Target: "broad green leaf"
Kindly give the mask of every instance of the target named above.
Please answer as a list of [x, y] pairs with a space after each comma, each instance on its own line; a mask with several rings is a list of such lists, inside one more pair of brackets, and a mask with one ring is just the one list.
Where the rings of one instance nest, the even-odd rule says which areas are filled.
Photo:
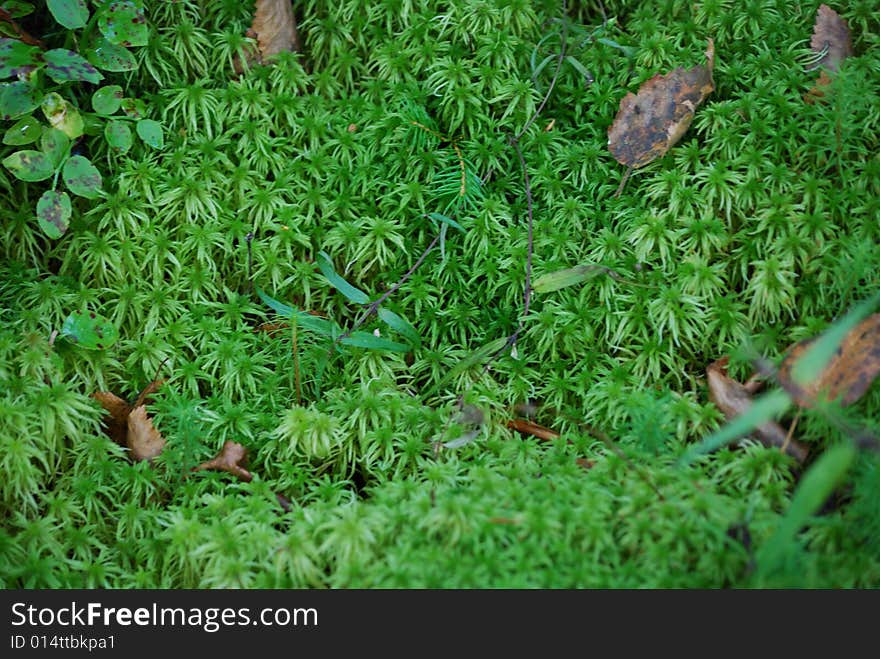
[[115, 150], [120, 153], [125, 153], [131, 148], [133, 141], [133, 136], [131, 130], [125, 122], [113, 120], [107, 123], [105, 127], [105, 137], [109, 145]]
[[89, 16], [89, 11], [84, 0], [47, 0], [48, 9], [59, 24], [68, 29], [78, 29], [86, 26]]
[[44, 180], [53, 175], [55, 169], [49, 157], [41, 152], [33, 150], [24, 150], [13, 153], [3, 160], [3, 165], [13, 173], [18, 179], [28, 182], [34, 182]]
[[56, 239], [61, 238], [69, 226], [68, 222], [71, 215], [71, 204], [69, 196], [65, 193], [52, 190], [46, 190], [37, 202], [37, 216], [39, 224], [49, 238]]
[[124, 46], [113, 44], [102, 37], [96, 40], [92, 46], [85, 51], [87, 59], [95, 66], [100, 69], [111, 72], [125, 72], [137, 69], [137, 62], [133, 54]]
[[259, 288], [255, 288], [260, 299], [281, 316], [287, 318], [292, 318], [295, 314], [297, 327], [312, 331], [323, 336], [334, 338], [342, 333], [341, 328], [335, 323], [329, 320], [311, 315], [306, 312], [296, 309], [277, 300], [269, 296]]
[[42, 111], [51, 125], [64, 133], [72, 140], [83, 134], [84, 128], [84, 123], [82, 118], [76, 108], [57, 93], [53, 92], [46, 95], [42, 101]]
[[777, 529], [767, 542], [757, 553], [757, 562], [761, 571], [770, 571], [775, 567], [794, 543], [798, 532], [820, 508], [823, 503], [831, 494], [836, 486], [843, 480], [858, 454], [853, 442], [847, 441], [829, 448], [820, 456], [801, 479], [790, 504]]
[[21, 119], [6, 131], [3, 138], [3, 143], [8, 145], [19, 146], [33, 143], [39, 139], [42, 133], [42, 124], [34, 117], [29, 115]]
[[581, 265], [576, 267], [557, 271], [543, 275], [535, 280], [532, 286], [533, 290], [538, 293], [545, 293], [550, 292], [578, 284], [588, 279], [593, 278], [601, 274], [605, 271], [602, 266], [590, 265]]
[[136, 127], [137, 133], [144, 142], [151, 147], [157, 149], [162, 149], [164, 145], [164, 139], [162, 127], [160, 123], [154, 120], [148, 119], [142, 119], [137, 122]]
[[379, 318], [394, 330], [398, 332], [410, 341], [412, 345], [417, 346], [421, 344], [421, 337], [415, 328], [406, 320], [397, 314], [387, 309], [381, 307], [377, 310]]
[[348, 299], [359, 304], [365, 304], [369, 303], [369, 298], [366, 293], [355, 287], [348, 282], [336, 272], [329, 257], [325, 252], [321, 251], [316, 258], [316, 262], [323, 275], [327, 278], [328, 282]]
[[82, 156], [76, 155], [68, 159], [65, 163], [62, 174], [64, 181], [70, 191], [77, 195], [91, 199], [99, 197], [101, 192], [102, 182], [101, 175], [88, 159]]
[[122, 111], [130, 118], [139, 120], [145, 118], [147, 112], [145, 103], [139, 99], [129, 98], [124, 98], [121, 103]]
[[40, 50], [37, 46], [28, 45], [17, 39], [0, 38], [0, 79], [3, 79], [25, 73], [42, 65]]
[[17, 81], [10, 83], [0, 83], [0, 115], [5, 121], [30, 112], [41, 104], [42, 98], [42, 91], [27, 81]]
[[19, 0], [3, 0], [0, 5], [13, 19], [24, 17], [33, 13], [34, 7], [32, 3]]
[[776, 389], [760, 397], [754, 401], [747, 411], [735, 417], [717, 431], [689, 450], [680, 459], [680, 464], [685, 465], [700, 455], [714, 451], [746, 435], [755, 428], [771, 420], [785, 412], [791, 402], [791, 398], [784, 390]]
[[104, 5], [99, 11], [98, 25], [101, 32], [111, 43], [124, 46], [143, 46], [147, 44], [149, 33], [146, 23], [142, 2], [133, 0], [114, 0]]
[[431, 219], [437, 221], [452, 227], [464, 233], [466, 230], [458, 223], [453, 220], [447, 216], [443, 214], [435, 212], [431, 212], [426, 215]]
[[94, 313], [88, 312], [72, 313], [65, 321], [60, 332], [61, 336], [82, 347], [92, 349], [104, 349], [112, 345], [118, 339], [118, 332], [114, 325], [104, 318]]
[[798, 386], [805, 386], [820, 376], [849, 332], [870, 313], [880, 299], [880, 295], [875, 295], [867, 301], [863, 302], [835, 323], [818, 338], [807, 349], [792, 366], [791, 377]]
[[119, 110], [123, 96], [122, 88], [118, 85], [108, 85], [100, 88], [92, 95], [92, 105], [95, 112], [101, 115], [108, 116], [113, 114]]
[[66, 157], [70, 141], [64, 133], [55, 128], [49, 127], [44, 127], [40, 141], [40, 148], [50, 159], [54, 168], [58, 168]]
[[46, 51], [43, 56], [47, 64], [46, 74], [56, 82], [62, 83], [72, 81], [82, 81], [97, 83], [104, 78], [102, 74], [84, 58], [75, 52], [61, 48]]
[[340, 339], [340, 343], [350, 346], [376, 350], [398, 352], [406, 352], [410, 350], [410, 346], [378, 337], [371, 333], [367, 332], [355, 331], [348, 336]]

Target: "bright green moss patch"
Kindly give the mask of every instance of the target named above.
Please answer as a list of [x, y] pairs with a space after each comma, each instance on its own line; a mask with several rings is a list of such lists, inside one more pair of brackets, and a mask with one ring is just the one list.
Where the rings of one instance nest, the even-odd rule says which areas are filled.
[[[0, 170], [0, 584], [6, 587], [642, 587], [877, 586], [880, 582], [880, 479], [876, 454], [862, 452], [844, 482], [768, 570], [754, 562], [783, 520], [801, 472], [779, 451], [757, 446], [726, 448], [682, 468], [677, 459], [723, 421], [705, 392], [705, 365], [731, 353], [731, 375], [744, 379], [752, 371], [739, 349], [747, 342], [775, 361], [791, 343], [819, 333], [880, 285], [879, 25], [872, 1], [835, 7], [852, 27], [854, 50], [819, 103], [803, 101], [819, 74], [803, 70], [818, 1], [605, 2], [606, 24], [597, 2], [576, 3], [562, 27], [558, 2], [294, 2], [304, 51], [236, 76], [232, 70], [252, 14], [247, 2], [146, 2], [149, 35], [131, 80], [106, 77], [129, 97], [148, 100], [151, 120], [161, 120], [164, 145], [143, 134], [122, 154], [96, 139], [88, 158], [102, 167], [104, 195], [76, 200], [63, 238], [47, 240], [33, 213], [41, 190]], [[684, 138], [661, 159], [635, 172], [618, 198], [613, 197], [624, 171], [607, 150], [607, 132], [622, 96], [655, 74], [700, 63], [708, 37], [716, 39], [715, 85]], [[321, 272], [319, 252], [339, 277], [375, 301], [411, 269], [441, 229], [443, 238], [382, 307], [414, 327], [418, 343], [375, 317], [358, 329], [413, 346], [406, 353], [347, 346], [329, 353], [330, 340], [306, 325], [259, 327], [281, 321], [255, 291], [350, 330], [364, 310]], [[89, 395], [102, 389], [133, 398], [158, 373], [167, 380], [148, 409], [168, 445], [155, 462], [134, 464], [101, 430], [102, 411]], [[527, 200], [520, 163], [510, 143], [536, 111], [551, 83], [563, 37], [567, 53], [546, 106], [519, 142], [530, 179], [534, 222], [533, 278], [587, 263], [619, 273], [532, 295], [529, 315], [522, 318], [528, 244]], [[89, 309], [115, 325], [119, 339], [102, 351], [50, 338], [71, 313]], [[242, 484], [226, 473], [190, 471], [229, 440], [247, 446], [255, 481]], [[537, 422], [563, 434], [556, 442], [522, 436], [506, 427], [513, 405], [537, 400]], [[842, 436], [820, 413], [805, 411], [796, 432], [815, 457]], [[438, 442], [473, 429], [453, 409], [460, 395], [485, 421], [461, 448], [434, 450]], [[878, 431], [880, 389], [876, 384], [846, 418]], [[523, 320], [516, 350], [483, 367]], [[143, 119], [141, 107], [121, 101], [125, 114]], [[593, 429], [612, 437], [617, 451], [597, 439]]]

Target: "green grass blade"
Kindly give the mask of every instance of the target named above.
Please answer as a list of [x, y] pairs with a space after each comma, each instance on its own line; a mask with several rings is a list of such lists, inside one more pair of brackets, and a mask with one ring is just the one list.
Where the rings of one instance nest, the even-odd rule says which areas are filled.
[[403, 336], [414, 346], [419, 346], [421, 343], [421, 338], [417, 330], [406, 320], [397, 314], [387, 309], [380, 307], [378, 311], [378, 317], [391, 328]]
[[687, 451], [681, 458], [679, 462], [683, 467], [699, 456], [716, 450], [746, 435], [752, 430], [782, 414], [787, 409], [791, 402], [791, 398], [784, 390], [776, 389], [756, 399], [748, 410], [733, 419], [700, 443]]
[[317, 254], [316, 262], [323, 275], [327, 278], [328, 282], [349, 300], [358, 304], [365, 304], [369, 303], [369, 296], [363, 291], [357, 288], [348, 282], [336, 272], [331, 261], [329, 255], [322, 251]]

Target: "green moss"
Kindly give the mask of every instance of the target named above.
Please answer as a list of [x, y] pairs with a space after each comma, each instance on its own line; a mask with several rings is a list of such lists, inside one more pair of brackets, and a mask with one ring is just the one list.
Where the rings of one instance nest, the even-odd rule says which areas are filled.
[[[521, 139], [534, 205], [534, 276], [583, 263], [602, 263], [639, 286], [605, 276], [533, 298], [514, 356], [458, 368], [477, 348], [513, 333], [521, 319], [528, 237], [521, 167], [508, 142], [530, 119], [550, 84], [560, 43], [557, 2], [297, 2], [304, 52], [236, 76], [231, 72], [251, 16], [246, 2], [148, 2], [151, 42], [139, 51], [130, 93], [151, 100], [168, 137], [162, 153], [139, 150], [108, 160], [107, 196], [75, 211], [65, 238], [49, 243], [29, 213], [34, 194], [23, 182], [4, 183], [0, 265], [0, 580], [5, 587], [572, 587], [877, 586], [880, 580], [876, 463], [866, 456], [838, 500], [801, 534], [787, 570], [767, 582], [752, 581], [751, 552], [773, 534], [797, 481], [790, 459], [757, 445], [718, 452], [685, 469], [674, 465], [679, 453], [717, 427], [722, 417], [706, 397], [704, 366], [750, 341], [774, 359], [793, 341], [814, 335], [879, 285], [878, 23], [868, 1], [840, 10], [852, 27], [856, 55], [845, 63], [822, 102], [803, 102], [817, 75], [802, 70], [818, 1], [605, 2], [607, 26], [596, 3], [576, 3], [567, 20], [567, 60], [540, 117]], [[624, 170], [607, 151], [607, 133], [622, 95], [658, 72], [699, 63], [709, 36], [717, 43], [716, 85], [683, 140], [661, 159], [637, 172], [618, 199], [613, 196]], [[406, 355], [351, 349], [328, 359], [328, 343], [307, 330], [257, 331], [259, 323], [277, 320], [252, 292], [247, 245], [251, 245], [253, 281], [275, 298], [350, 327], [362, 311], [331, 287], [313, 263], [318, 250], [327, 250], [341, 275], [375, 299], [411, 268], [435, 235], [430, 212], [446, 212], [467, 231], [451, 231], [386, 304], [415, 325], [423, 343]], [[133, 398], [158, 372], [168, 380], [149, 409], [169, 445], [153, 464], [133, 464], [100, 430], [101, 411], [89, 394], [108, 389]], [[121, 338], [108, 352], [81, 350], [48, 339], [71, 311], [85, 306], [113, 320]], [[221, 473], [189, 471], [217, 452], [227, 439], [247, 445], [256, 479], [247, 485]], [[485, 423], [471, 443], [435, 454], [434, 444], [458, 431], [454, 402], [461, 396], [484, 412]], [[537, 398], [539, 422], [565, 435], [547, 444], [507, 429], [510, 406]], [[816, 454], [840, 435], [819, 414], [806, 412], [797, 431]], [[853, 418], [876, 427], [880, 398], [875, 387], [852, 411]], [[584, 423], [610, 434], [627, 459], [588, 437]], [[457, 196], [462, 165], [483, 184]], [[744, 378], [749, 366], [735, 357], [733, 373]], [[275, 494], [292, 501], [284, 513]]]

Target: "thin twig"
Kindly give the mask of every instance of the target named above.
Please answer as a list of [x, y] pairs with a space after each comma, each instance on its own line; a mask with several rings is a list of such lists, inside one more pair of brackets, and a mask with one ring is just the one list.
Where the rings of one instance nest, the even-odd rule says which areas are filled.
[[26, 44], [44, 48], [44, 42], [32, 36], [26, 31], [20, 27], [7, 10], [0, 8], [0, 22], [4, 22], [10, 24], [18, 36], [19, 40]]

